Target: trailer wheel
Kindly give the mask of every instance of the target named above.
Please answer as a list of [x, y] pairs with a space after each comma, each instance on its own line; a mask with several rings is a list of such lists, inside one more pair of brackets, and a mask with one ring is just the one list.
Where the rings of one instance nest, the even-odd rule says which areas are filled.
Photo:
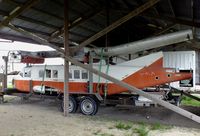
[[82, 113], [82, 114], [87, 115], [95, 115], [97, 113], [98, 109], [98, 103], [94, 98], [87, 96], [83, 98], [80, 102], [80, 109]]
[[[75, 98], [76, 97], [70, 96], [69, 97], [69, 109], [68, 107], [69, 113], [75, 113], [77, 110], [77, 106], [78, 108], [77, 102]], [[62, 111], [64, 111], [64, 100], [63, 100], [61, 108]]]

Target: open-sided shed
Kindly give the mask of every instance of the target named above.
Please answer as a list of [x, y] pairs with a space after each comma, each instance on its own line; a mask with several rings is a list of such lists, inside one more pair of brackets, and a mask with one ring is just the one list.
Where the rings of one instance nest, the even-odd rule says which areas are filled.
[[[83, 47], [88, 45], [97, 47], [112, 46], [137, 40], [167, 32], [168, 31], [175, 31], [182, 28], [181, 26], [177, 26], [177, 24], [187, 25], [185, 27], [199, 27], [200, 25], [199, 14], [200, 10], [198, 10], [200, 3], [198, 0], [178, 0], [174, 1], [170, 0], [69, 0], [69, 5], [67, 4], [67, 0], [1, 0], [0, 5], [0, 38], [3, 38], [11, 40], [21, 41], [40, 44], [45, 44], [52, 47], [63, 54], [67, 60], [98, 75], [119, 85], [126, 88], [132, 92], [137, 91], [137, 93], [158, 103], [178, 113], [194, 120], [200, 123], [200, 118], [193, 114], [168, 103], [146, 93], [128, 84], [118, 80], [108, 75], [98, 71], [78, 62], [69, 56], [67, 52], [73, 53]], [[69, 44], [76, 47], [72, 50], [68, 50], [68, 31], [69, 33]], [[67, 105], [67, 97], [64, 97], [65, 111], [66, 113]], [[65, 71], [65, 83], [68, 81], [67, 77], [67, 68]], [[64, 50], [59, 47], [65, 47], [65, 50]], [[63, 12], [64, 6], [65, 4], [65, 12]], [[67, 90], [66, 83], [65, 85], [65, 90]], [[66, 69], [68, 64], [65, 63]], [[63, 91], [65, 95], [67, 91]]]

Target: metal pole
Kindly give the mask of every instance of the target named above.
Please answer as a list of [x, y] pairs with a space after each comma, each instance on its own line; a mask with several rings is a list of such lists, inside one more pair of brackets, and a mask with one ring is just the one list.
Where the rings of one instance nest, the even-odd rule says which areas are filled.
[[64, 116], [68, 116], [69, 99], [69, 93], [68, 89], [69, 90], [68, 86], [69, 76], [69, 63], [67, 59], [66, 58], [68, 55], [69, 57], [69, 40], [68, 25], [68, 4], [69, 4], [68, 0], [64, 0], [64, 50], [65, 54], [64, 69]]

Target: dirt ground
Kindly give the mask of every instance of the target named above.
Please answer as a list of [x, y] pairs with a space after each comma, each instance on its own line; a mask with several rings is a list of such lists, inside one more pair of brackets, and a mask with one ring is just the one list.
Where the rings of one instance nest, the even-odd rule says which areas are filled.
[[[44, 101], [36, 99], [32, 99], [25, 102], [20, 100], [20, 98], [16, 97], [5, 97], [8, 102], [0, 105], [0, 136], [131, 136], [140, 135], [135, 131], [135, 128], [139, 128], [141, 123], [139, 124], [134, 122], [141, 121], [150, 123], [154, 122], [163, 121], [159, 116], [157, 120], [154, 119], [155, 113], [159, 114], [152, 108], [150, 114], [147, 112], [140, 116], [138, 111], [134, 112], [125, 108], [114, 108], [100, 107], [99, 113], [95, 116], [84, 116], [79, 113], [75, 114], [72, 114], [68, 117], [64, 117], [58, 109], [57, 104], [54, 100], [46, 100]], [[151, 125], [145, 125], [148, 130], [148, 136], [199, 136], [200, 134], [199, 124], [195, 124], [193, 121], [193, 126], [197, 128], [193, 128], [169, 126], [165, 129], [160, 129], [150, 130]], [[127, 129], [120, 129], [115, 126], [120, 122], [131, 124], [131, 128], [126, 130]], [[151, 118], [146, 121], [144, 115], [147, 115]], [[161, 113], [164, 113], [164, 110], [161, 110]], [[135, 115], [131, 116], [133, 112]], [[166, 119], [170, 121], [170, 118]], [[144, 120], [138, 120], [142, 118]], [[187, 124], [189, 122], [184, 122]], [[145, 110], [140, 111], [144, 112]], [[146, 110], [149, 111], [149, 109]]]

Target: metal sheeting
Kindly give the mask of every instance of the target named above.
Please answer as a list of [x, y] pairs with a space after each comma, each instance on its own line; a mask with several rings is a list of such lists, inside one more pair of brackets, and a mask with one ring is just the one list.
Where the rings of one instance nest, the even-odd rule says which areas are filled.
[[[145, 12], [141, 15], [143, 19], [139, 19], [127, 22], [118, 29], [109, 33], [110, 42], [109, 46], [113, 46], [121, 44], [125, 42], [133, 41], [141, 39], [147, 37], [151, 36], [153, 33], [165, 28], [170, 22], [163, 21], [159, 19], [153, 18], [155, 19], [144, 17], [148, 15], [152, 16], [157, 15], [164, 17], [172, 17], [176, 21], [175, 19], [184, 19], [191, 22], [191, 26], [193, 17], [197, 23], [200, 21], [200, 16], [198, 8], [200, 1], [194, 0], [194, 10], [191, 5], [191, 0], [178, 0], [174, 1], [170, 0], [161, 0], [155, 7], [149, 9], [148, 12]], [[75, 22], [81, 20], [85, 20], [71, 28], [70, 40], [74, 42], [80, 43], [84, 41], [89, 37], [95, 34], [101, 30], [106, 27], [107, 20], [106, 19], [106, 7], [109, 7], [110, 24], [119, 19], [128, 13], [132, 10], [138, 7], [148, 0], [139, 1], [135, 0], [130, 1], [128, 0], [115, 0], [108, 2], [100, 0], [92, 1], [94, 0], [70, 0], [69, 17], [70, 22]], [[19, 16], [11, 21], [13, 24], [18, 26], [29, 31], [47, 38], [47, 39], [54, 33], [61, 30], [63, 26], [63, 0], [42, 0], [36, 4], [25, 12], [24, 12]], [[28, 1], [29, 0], [3, 0], [0, 4], [0, 15], [7, 15], [18, 6]], [[105, 40], [105, 36], [92, 43], [98, 46], [104, 46]], [[9, 32], [5, 34], [16, 36], [14, 39], [22, 40], [18, 37], [18, 32], [14, 32], [10, 33]], [[63, 43], [63, 40], [60, 38], [55, 38], [50, 41], [54, 42]], [[101, 13], [93, 15], [97, 10], [95, 9], [102, 9]], [[3, 33], [2, 29], [0, 29], [0, 33]], [[130, 33], [129, 31], [135, 31]], [[112, 41], [116, 41], [113, 44]], [[3, 20], [2, 16], [0, 19]]]

